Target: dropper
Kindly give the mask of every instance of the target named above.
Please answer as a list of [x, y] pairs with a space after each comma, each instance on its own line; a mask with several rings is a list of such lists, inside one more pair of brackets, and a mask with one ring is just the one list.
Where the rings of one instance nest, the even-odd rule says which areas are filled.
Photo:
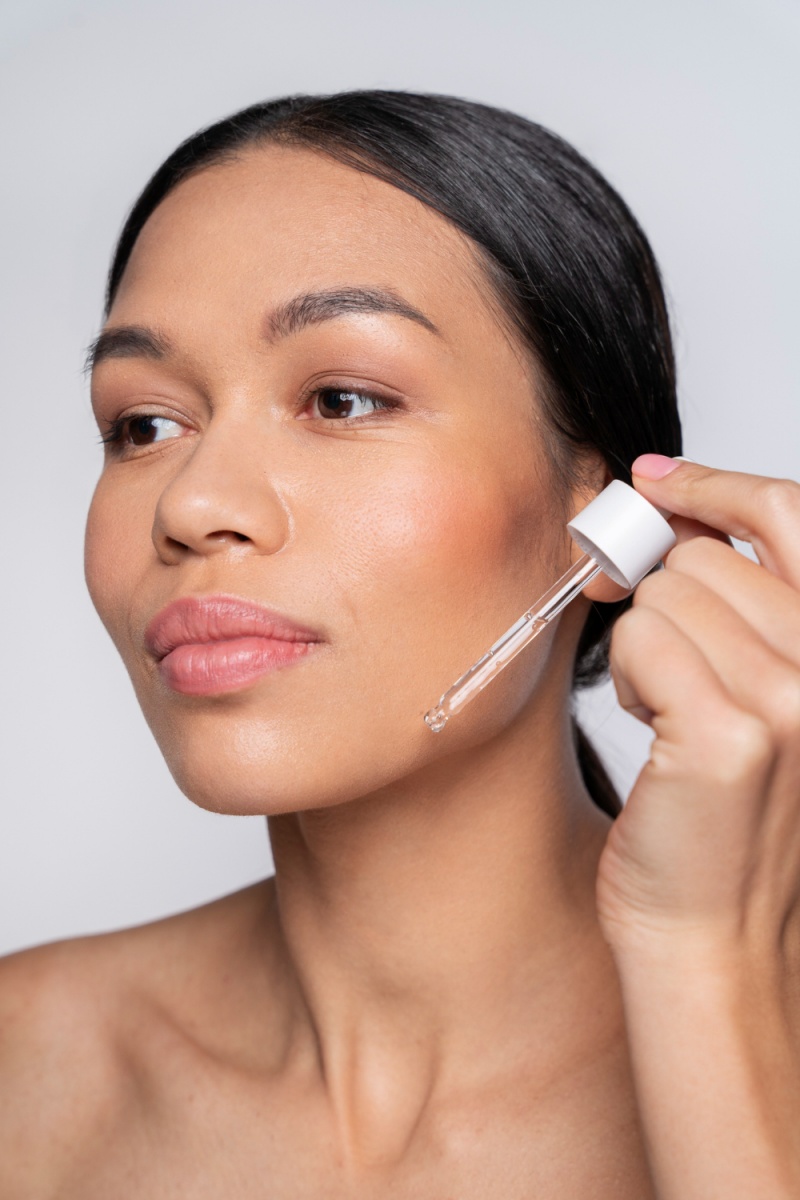
[[601, 572], [630, 592], [676, 543], [675, 534], [665, 518], [668, 514], [652, 505], [630, 486], [615, 479], [569, 522], [567, 529], [584, 554], [457, 681], [424, 716], [425, 723], [435, 734], [443, 730], [449, 718], [458, 712], [481, 691]]

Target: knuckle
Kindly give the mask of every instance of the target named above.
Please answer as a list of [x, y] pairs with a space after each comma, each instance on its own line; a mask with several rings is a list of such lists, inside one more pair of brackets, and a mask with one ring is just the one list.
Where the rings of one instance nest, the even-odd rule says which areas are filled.
[[620, 616], [616, 621], [612, 631], [611, 640], [611, 653], [617, 652], [629, 646], [636, 647], [642, 637], [646, 638], [650, 627], [649, 615], [644, 609], [632, 607]]
[[770, 722], [778, 738], [784, 743], [794, 743], [800, 740], [800, 675], [792, 671], [785, 671], [770, 685]]
[[721, 722], [716, 743], [719, 773], [731, 782], [738, 781], [760, 773], [773, 762], [776, 751], [775, 736], [767, 722], [749, 713], [736, 710], [727, 712]]
[[688, 541], [679, 543], [672, 548], [669, 552], [668, 559], [669, 567], [674, 570], [682, 570], [691, 562], [694, 556], [693, 546], [695, 539], [691, 539]]
[[663, 595], [665, 582], [664, 577], [666, 573], [662, 570], [656, 570], [641, 580], [634, 593], [633, 602], [634, 607], [639, 606], [651, 606]]
[[789, 521], [794, 522], [800, 519], [800, 484], [790, 479], [769, 478], [761, 481], [758, 500], [760, 509], [772, 520], [778, 523]]
[[676, 545], [668, 554], [668, 565], [671, 570], [690, 574], [697, 567], [707, 562], [709, 555], [715, 553], [721, 544], [711, 537], [701, 535], [689, 539]]

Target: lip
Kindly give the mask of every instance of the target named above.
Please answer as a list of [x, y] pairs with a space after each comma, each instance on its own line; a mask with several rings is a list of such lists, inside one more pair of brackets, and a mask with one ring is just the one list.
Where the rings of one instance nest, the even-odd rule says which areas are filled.
[[208, 696], [241, 690], [276, 669], [289, 665], [308, 654], [312, 647], [323, 640], [318, 632], [299, 624], [282, 614], [238, 597], [217, 595], [206, 597], [187, 597], [174, 601], [154, 616], [143, 635], [146, 649], [155, 660], [162, 681], [174, 691], [187, 695]]

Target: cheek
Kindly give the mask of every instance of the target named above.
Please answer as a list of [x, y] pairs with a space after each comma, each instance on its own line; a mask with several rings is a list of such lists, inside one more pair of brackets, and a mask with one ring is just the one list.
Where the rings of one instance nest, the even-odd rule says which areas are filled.
[[391, 608], [422, 604], [425, 624], [430, 627], [438, 605], [447, 599], [448, 607], [438, 614], [445, 621], [480, 607], [496, 613], [499, 595], [536, 578], [537, 541], [542, 531], [545, 500], [535, 489], [506, 484], [500, 472], [489, 479], [465, 471], [410, 469], [384, 476], [379, 489], [361, 499], [361, 504], [350, 525], [343, 572], [354, 601], [371, 594]]
[[362, 670], [364, 688], [392, 673], [392, 687], [406, 713], [430, 703], [517, 618], [540, 591], [552, 554], [553, 522], [548, 501], [532, 470], [468, 470], [463, 463], [393, 463], [377, 485], [352, 480], [352, 501], [341, 509], [349, 515], [336, 535], [337, 553], [319, 554], [319, 565], [328, 564], [319, 581], [345, 619], [338, 631], [351, 654], [342, 655]]
[[85, 544], [85, 573], [88, 589], [99, 616], [121, 653], [125, 654], [130, 602], [134, 584], [140, 573], [140, 559], [152, 549], [148, 511], [142, 497], [122, 496], [108, 475], [102, 475], [97, 485], [87, 517]]

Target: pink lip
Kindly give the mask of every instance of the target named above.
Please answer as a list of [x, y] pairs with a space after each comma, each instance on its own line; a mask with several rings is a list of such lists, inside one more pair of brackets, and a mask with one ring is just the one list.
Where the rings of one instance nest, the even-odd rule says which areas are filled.
[[145, 633], [145, 646], [157, 661], [161, 678], [171, 689], [186, 695], [207, 696], [240, 690], [267, 674], [306, 655], [312, 646], [323, 640], [318, 633], [295, 623], [281, 614], [239, 598], [221, 595], [202, 598], [188, 597], [171, 603], [151, 620]]

